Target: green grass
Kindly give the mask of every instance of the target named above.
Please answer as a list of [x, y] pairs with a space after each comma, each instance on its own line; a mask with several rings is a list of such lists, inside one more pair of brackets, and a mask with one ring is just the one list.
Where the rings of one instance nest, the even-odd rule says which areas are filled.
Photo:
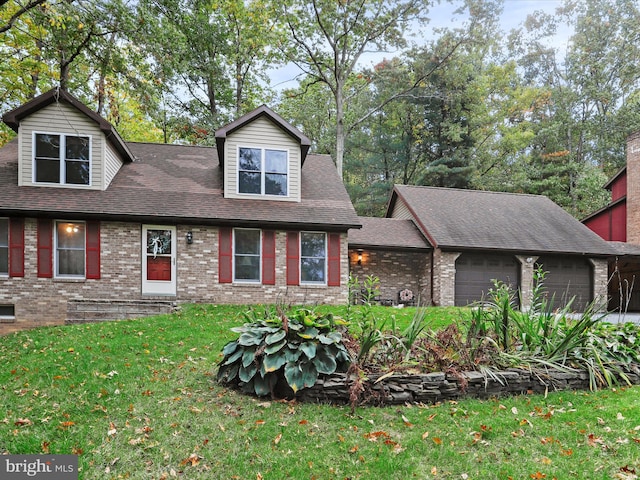
[[[82, 479], [155, 479], [179, 477], [193, 479], [370, 479], [447, 478], [490, 479], [567, 478], [586, 479], [634, 478], [632, 471], [640, 472], [640, 387], [620, 388], [595, 392], [565, 392], [482, 401], [467, 400], [442, 404], [381, 408], [358, 408], [353, 415], [349, 407], [278, 402], [246, 397], [215, 383], [215, 368], [222, 346], [235, 335], [228, 328], [243, 322], [237, 314], [247, 307], [193, 305], [176, 314], [131, 321], [37, 329], [0, 338], [0, 453], [78, 453]], [[429, 309], [432, 329], [449, 322], [461, 313], [457, 309]], [[381, 308], [380, 314], [394, 314], [399, 327], [411, 321], [414, 309]]]

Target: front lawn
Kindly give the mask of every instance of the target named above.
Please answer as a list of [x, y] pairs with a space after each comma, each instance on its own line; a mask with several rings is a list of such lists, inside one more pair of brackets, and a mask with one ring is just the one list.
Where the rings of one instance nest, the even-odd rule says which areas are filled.
[[[199, 479], [371, 479], [444, 478], [469, 479], [588, 478], [592, 479], [635, 478], [640, 469], [637, 452], [640, 447], [640, 387], [622, 387], [595, 392], [565, 392], [482, 401], [467, 400], [442, 404], [383, 408], [357, 408], [353, 415], [349, 406], [310, 405], [251, 398], [217, 385], [214, 378], [223, 345], [237, 335], [228, 329], [245, 321], [238, 315], [248, 307], [190, 305], [177, 314], [130, 321], [37, 329], [0, 338], [0, 453], [27, 454], [41, 453], [78, 454], [82, 479]], [[461, 314], [460, 309], [428, 309], [430, 328], [439, 329]], [[415, 310], [380, 307], [378, 315], [394, 315], [399, 328], [409, 323]]]

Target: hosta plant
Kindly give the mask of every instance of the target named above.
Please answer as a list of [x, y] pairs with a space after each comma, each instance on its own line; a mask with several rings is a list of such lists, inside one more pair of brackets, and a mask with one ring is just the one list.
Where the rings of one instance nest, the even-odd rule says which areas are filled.
[[284, 381], [294, 394], [299, 390], [313, 386], [317, 381], [319, 374], [331, 374], [337, 371], [346, 371], [350, 363], [350, 356], [342, 341], [342, 335], [339, 328], [347, 323], [341, 319], [331, 314], [318, 314], [308, 309], [300, 308], [287, 315], [283, 312], [265, 312], [264, 318], [258, 318], [254, 311], [250, 322], [230, 330], [240, 334], [237, 339], [229, 342], [223, 348], [223, 358], [220, 362], [217, 375], [218, 381], [238, 385], [245, 391], [254, 393], [259, 396], [274, 395], [277, 385]]

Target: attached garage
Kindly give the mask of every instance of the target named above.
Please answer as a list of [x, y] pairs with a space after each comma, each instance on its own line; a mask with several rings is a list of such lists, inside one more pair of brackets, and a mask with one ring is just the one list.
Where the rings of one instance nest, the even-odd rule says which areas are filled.
[[479, 300], [486, 299], [489, 291], [493, 286], [493, 280], [499, 280], [509, 285], [516, 291], [520, 284], [519, 274], [520, 268], [519, 263], [513, 255], [484, 254], [476, 253], [462, 253], [456, 261], [455, 288], [455, 306], [465, 306]]
[[557, 256], [540, 256], [535, 264], [547, 272], [544, 282], [549, 300], [554, 297], [554, 306], [558, 308], [563, 307], [575, 296], [571, 308], [575, 311], [584, 311], [585, 307], [593, 300], [593, 279], [592, 267], [589, 261], [583, 257]]

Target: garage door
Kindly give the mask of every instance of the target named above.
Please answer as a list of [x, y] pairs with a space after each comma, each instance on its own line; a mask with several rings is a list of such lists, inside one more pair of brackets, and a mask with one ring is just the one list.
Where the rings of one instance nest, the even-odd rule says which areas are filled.
[[592, 282], [592, 269], [587, 259], [581, 258], [564, 257], [552, 256], [545, 256], [538, 259], [536, 265], [542, 266], [542, 269], [547, 272], [544, 283], [546, 287], [549, 300], [555, 295], [554, 306], [558, 308], [565, 306], [568, 301], [575, 296], [575, 299], [571, 307], [575, 311], [584, 311], [584, 308], [591, 302], [593, 289]]
[[512, 255], [495, 255], [462, 253], [456, 261], [455, 306], [465, 306], [471, 303], [487, 298], [488, 291], [493, 287], [493, 278], [502, 281], [512, 286], [516, 291], [519, 287], [519, 263]]

